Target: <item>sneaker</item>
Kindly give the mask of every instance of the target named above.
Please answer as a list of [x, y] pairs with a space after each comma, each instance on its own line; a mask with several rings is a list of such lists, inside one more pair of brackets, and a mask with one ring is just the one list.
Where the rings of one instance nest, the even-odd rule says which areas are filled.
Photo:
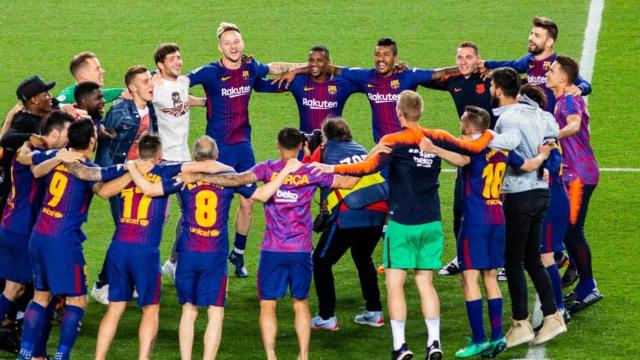
[[569, 264], [563, 275], [561, 280], [562, 282], [562, 287], [565, 288], [571, 287], [573, 285], [579, 280], [579, 276], [576, 269], [575, 268], [572, 264]]
[[334, 331], [338, 331], [340, 328], [336, 317], [334, 316], [326, 320], [321, 317], [321, 316], [317, 315], [311, 319], [311, 329], [316, 330]]
[[358, 324], [367, 325], [374, 327], [380, 327], [384, 325], [384, 319], [382, 311], [369, 311], [365, 310], [364, 312], [360, 314], [355, 316], [354, 322]]
[[135, 286], [132, 294], [132, 297], [135, 299], [139, 298], [139, 295], [137, 291], [137, 287], [136, 289]]
[[248, 276], [248, 272], [244, 265], [244, 259], [243, 254], [239, 254], [232, 250], [228, 258], [231, 263], [235, 266], [235, 271], [234, 271], [237, 277], [242, 278], [247, 278]]
[[500, 281], [507, 281], [507, 278], [506, 271], [502, 268], [498, 270], [497, 275], [497, 280]]
[[603, 299], [603, 295], [599, 291], [598, 289], [594, 289], [591, 293], [582, 300], [577, 300], [567, 306], [567, 312], [573, 315], [587, 308]]
[[91, 295], [94, 299], [96, 301], [101, 304], [106, 305], [110, 304], [109, 303], [108, 297], [109, 289], [109, 285], [107, 284], [99, 288], [98, 289], [97, 284], [94, 283], [94, 284], [91, 291]]
[[438, 275], [448, 276], [449, 275], [455, 275], [459, 273], [460, 273], [460, 271], [457, 257], [456, 257], [438, 271]]
[[428, 360], [440, 360], [443, 358], [443, 354], [441, 349], [440, 342], [436, 340], [426, 349], [426, 355], [425, 359]]
[[562, 256], [556, 259], [556, 264], [558, 268], [559, 270], [568, 266], [570, 262], [569, 258], [563, 251]]
[[562, 316], [558, 310], [557, 312], [551, 315], [545, 316], [542, 328], [540, 330], [531, 343], [534, 345], [538, 345], [542, 344], [567, 331], [567, 329]]
[[570, 304], [574, 303], [574, 302], [578, 301], [578, 296], [576, 292], [574, 291], [571, 292], [563, 297], [563, 301], [565, 305], [565, 307]]
[[528, 318], [524, 320], [513, 320], [512, 326], [507, 333], [505, 337], [508, 349], [528, 342], [534, 339], [535, 336], [533, 330], [532, 326]]
[[[570, 322], [571, 318], [570, 314], [569, 313], [566, 309], [563, 308], [558, 310], [562, 316], [565, 324], [566, 325]], [[544, 321], [542, 321], [538, 326], [534, 328], [534, 333], [536, 333], [537, 334], [542, 328], [544, 324]]]
[[409, 350], [407, 345], [405, 342], [401, 347], [401, 348], [397, 350], [393, 350], [391, 354], [391, 360], [405, 360], [412, 359], [413, 357], [413, 352]]
[[506, 349], [507, 347], [506, 339], [503, 337], [499, 339], [492, 341], [489, 342], [489, 346], [481, 353], [482, 358], [494, 358], [500, 353]]
[[486, 341], [481, 343], [475, 343], [469, 339], [467, 346], [459, 350], [455, 354], [455, 358], [466, 358], [478, 355], [486, 351], [490, 347], [490, 343]]
[[176, 265], [176, 263], [170, 261], [172, 260], [168, 259], [164, 264], [161, 269], [162, 275], [168, 277], [172, 279], [175, 279]]

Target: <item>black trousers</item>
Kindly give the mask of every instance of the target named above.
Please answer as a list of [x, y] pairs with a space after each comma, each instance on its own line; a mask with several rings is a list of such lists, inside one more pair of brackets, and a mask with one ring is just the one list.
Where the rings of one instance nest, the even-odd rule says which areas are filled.
[[332, 267], [349, 248], [358, 272], [362, 294], [365, 300], [367, 311], [381, 311], [382, 309], [376, 269], [371, 256], [381, 236], [382, 226], [343, 229], [334, 224], [324, 231], [313, 254], [313, 272], [316, 291], [319, 303], [319, 314], [322, 318], [327, 319], [335, 315], [336, 297]]
[[542, 311], [545, 316], [550, 315], [556, 312], [556, 306], [552, 286], [546, 270], [542, 264], [539, 251], [542, 223], [548, 207], [549, 199], [549, 193], [547, 189], [536, 189], [514, 194], [506, 194], [504, 204], [504, 211], [506, 223], [505, 267], [507, 277], [508, 288], [512, 303], [512, 316], [514, 320], [525, 320], [528, 316], [528, 303], [527, 284], [523, 269], [523, 265], [533, 283], [542, 303]]

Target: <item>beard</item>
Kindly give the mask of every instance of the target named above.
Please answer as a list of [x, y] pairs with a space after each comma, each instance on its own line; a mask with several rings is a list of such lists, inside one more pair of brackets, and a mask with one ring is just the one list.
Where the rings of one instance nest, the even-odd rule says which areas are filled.
[[94, 120], [101, 120], [102, 118], [102, 113], [100, 110], [96, 109], [93, 109], [87, 112], [90, 117]]
[[540, 47], [534, 44], [534, 45], [533, 49], [528, 49], [528, 51], [534, 55], [538, 55], [542, 53], [544, 51], [544, 47]]
[[492, 108], [498, 108], [499, 106], [499, 98], [495, 96], [492, 96], [491, 99], [491, 104]]

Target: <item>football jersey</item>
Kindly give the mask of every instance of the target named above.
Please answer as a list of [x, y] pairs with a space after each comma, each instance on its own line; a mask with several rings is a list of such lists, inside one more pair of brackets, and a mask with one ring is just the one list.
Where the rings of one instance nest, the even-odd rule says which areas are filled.
[[560, 139], [560, 143], [563, 151], [563, 180], [567, 183], [579, 178], [583, 184], [596, 185], [599, 180], [599, 167], [592, 148], [590, 144], [590, 117], [582, 97], [568, 96], [563, 94], [557, 100], [554, 116], [560, 128], [564, 128], [568, 123], [567, 118], [571, 115], [578, 115], [580, 118], [580, 129], [576, 134]]
[[[81, 180], [70, 174], [64, 164], [60, 164], [46, 176], [44, 183], [45, 189], [43, 204], [33, 229], [34, 233], [71, 242], [83, 242], [86, 237], [80, 226], [87, 220], [87, 212], [92, 199], [94, 182]], [[101, 168], [101, 181], [109, 181], [123, 175], [127, 171], [122, 164]], [[86, 159], [83, 164], [90, 167], [99, 167]]]
[[[309, 252], [313, 251], [312, 232], [311, 202], [317, 187], [330, 187], [334, 181], [334, 174], [312, 174], [312, 167], [305, 165], [297, 171], [288, 175], [285, 181], [276, 194], [264, 203], [266, 226], [261, 247], [262, 251], [283, 252]], [[286, 164], [283, 160], [268, 160], [254, 166], [250, 171], [254, 173], [259, 181], [268, 182], [277, 176]]]
[[265, 77], [269, 72], [269, 67], [253, 59], [249, 62], [245, 62], [237, 69], [228, 69], [219, 61], [204, 66], [191, 72], [188, 76], [190, 80], [190, 86], [202, 85], [206, 94], [207, 120], [206, 134], [214, 138], [219, 146], [228, 145], [251, 140], [251, 127], [249, 121], [249, 101], [255, 79]]
[[466, 141], [458, 139], [445, 131], [419, 128], [415, 129], [406, 128], [401, 131], [393, 134], [387, 135], [381, 139], [381, 143], [387, 144], [392, 150], [390, 154], [380, 153], [361, 162], [347, 165], [335, 165], [333, 170], [336, 174], [360, 176], [377, 172], [385, 166], [389, 165], [389, 176], [387, 180], [389, 187], [389, 198], [388, 203], [390, 220], [405, 225], [416, 225], [441, 220], [438, 190], [439, 186], [438, 179], [441, 168], [441, 159], [435, 154], [422, 152], [419, 147], [420, 140], [425, 136], [431, 139], [434, 144], [445, 149], [468, 154], [478, 153], [485, 149], [492, 137], [491, 133], [486, 132], [478, 139], [474, 141]]
[[180, 75], [175, 82], [163, 79], [161, 84], [154, 86], [154, 92], [153, 103], [156, 113], [158, 125], [158, 129], [162, 144], [163, 152], [163, 159], [170, 161], [190, 161], [191, 158], [188, 146], [189, 124], [189, 119], [190, 115], [189, 108], [189, 77]]
[[518, 169], [524, 164], [524, 160], [513, 151], [504, 151], [487, 148], [478, 154], [470, 157], [471, 162], [465, 166], [461, 168], [461, 177], [463, 193], [463, 222], [467, 225], [478, 225], [505, 224], [501, 198], [500, 198], [503, 180], [508, 166]]
[[[179, 193], [182, 212], [182, 231], [177, 241], [177, 251], [204, 252], [222, 252], [226, 254], [229, 248], [228, 239], [228, 227], [230, 206], [234, 196], [234, 188], [225, 188], [206, 182], [199, 181], [185, 186]], [[250, 198], [255, 190], [254, 186], [240, 186], [237, 191], [246, 198]]]
[[176, 185], [174, 178], [181, 170], [181, 163], [155, 165], [148, 173], [144, 175], [149, 182], [154, 183], [162, 182], [164, 196], [150, 197], [144, 194], [140, 188], [132, 181], [118, 194], [119, 217], [116, 223], [116, 228], [113, 241], [158, 247], [162, 238], [162, 231], [167, 209], [169, 195], [179, 190], [181, 185]]
[[400, 123], [396, 113], [396, 104], [400, 93], [405, 90], [415, 90], [419, 84], [432, 81], [433, 71], [429, 70], [412, 68], [402, 72], [397, 72], [385, 77], [380, 76], [375, 69], [342, 68], [341, 75], [345, 78], [357, 84], [360, 88], [360, 92], [366, 93], [372, 110], [372, 123], [374, 142], [378, 143], [383, 136], [400, 131], [401, 129]]
[[[15, 156], [11, 163], [10, 173], [11, 179], [11, 187], [3, 213], [0, 225], [3, 229], [18, 234], [27, 236], [30, 235], [42, 203], [42, 198], [44, 194], [44, 188], [41, 180], [34, 177], [30, 167], [17, 162]], [[48, 152], [34, 147], [34, 153], [32, 156], [32, 163], [36, 165], [55, 156], [58, 151], [52, 150]]]
[[359, 91], [360, 87], [340, 76], [334, 75], [329, 77], [322, 83], [314, 81], [312, 77], [306, 74], [298, 74], [290, 84], [287, 91], [283, 86], [278, 88], [277, 84], [271, 84], [271, 80], [265, 79], [260, 79], [256, 80], [255, 87], [256, 91], [263, 92], [278, 92], [289, 91], [295, 99], [299, 112], [300, 130], [306, 133], [310, 133], [316, 129], [321, 129], [323, 121], [328, 117], [333, 116], [341, 116], [346, 102], [350, 95]]

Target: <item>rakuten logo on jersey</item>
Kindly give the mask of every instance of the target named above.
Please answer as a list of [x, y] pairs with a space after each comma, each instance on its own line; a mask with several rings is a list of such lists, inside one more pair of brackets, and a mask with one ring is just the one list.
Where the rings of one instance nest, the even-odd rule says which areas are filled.
[[545, 76], [534, 76], [530, 75], [528, 76], [527, 77], [527, 82], [530, 84], [536, 85], [545, 84], [547, 80]]
[[399, 97], [399, 94], [389, 94], [371, 93], [367, 93], [368, 97], [370, 101], [377, 103], [386, 103], [397, 102]]
[[275, 202], [278, 203], [294, 203], [298, 201], [299, 195], [294, 192], [289, 191], [285, 190], [278, 190], [276, 194]]
[[242, 87], [222, 88], [221, 91], [221, 95], [223, 96], [227, 96], [231, 98], [242, 96], [249, 94], [251, 90], [250, 86], [240, 86]]
[[334, 102], [328, 101], [325, 100], [321, 101], [315, 99], [311, 99], [303, 98], [302, 101], [303, 105], [315, 110], [324, 110], [336, 108], [338, 106], [338, 102]]

